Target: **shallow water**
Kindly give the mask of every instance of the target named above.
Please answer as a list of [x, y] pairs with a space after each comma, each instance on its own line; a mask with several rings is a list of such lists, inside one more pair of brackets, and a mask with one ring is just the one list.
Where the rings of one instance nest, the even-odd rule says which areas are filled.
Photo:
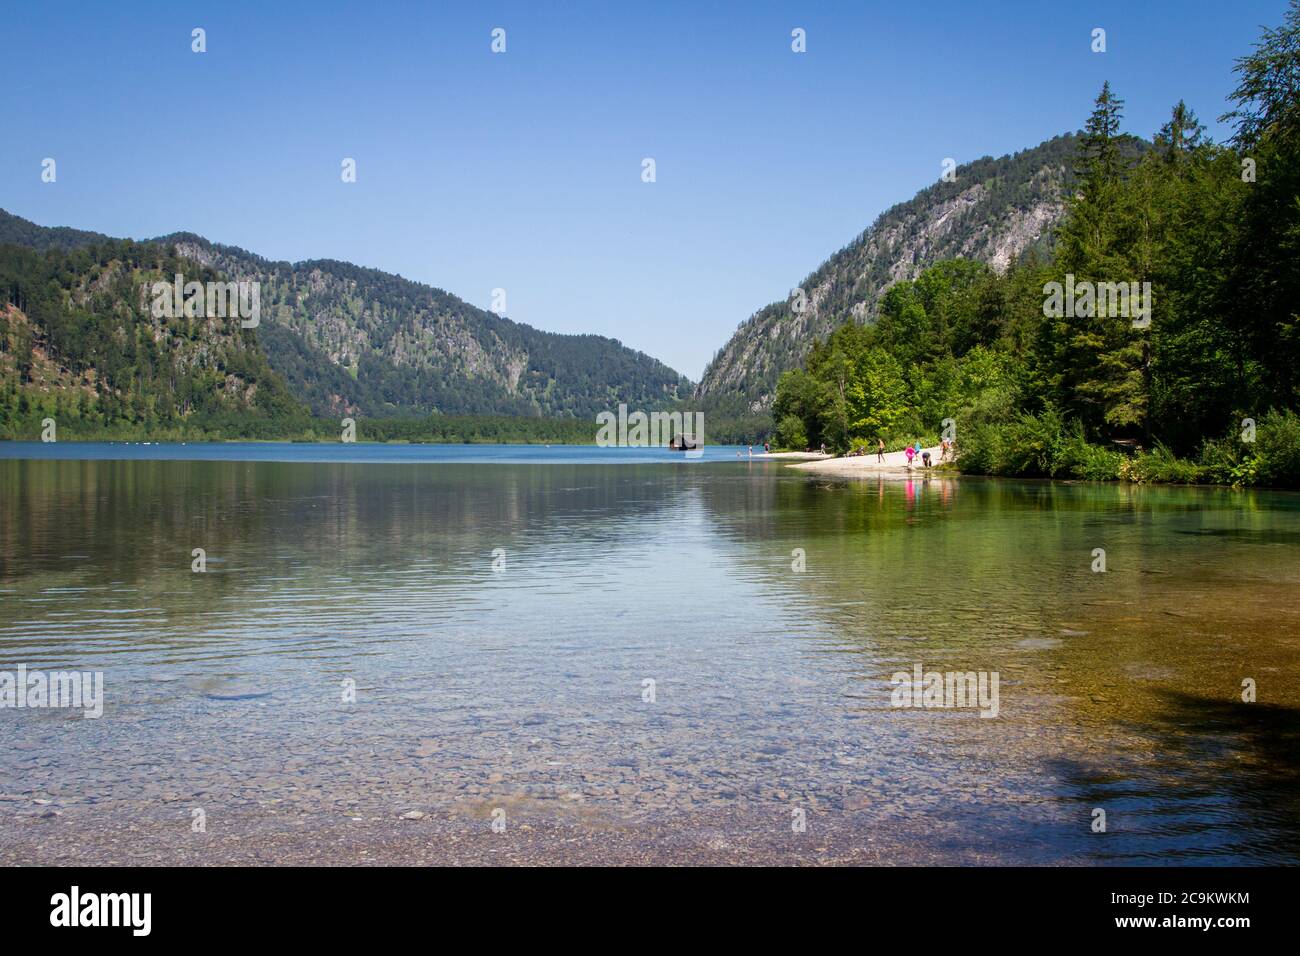
[[[801, 809], [810, 832], [832, 818], [907, 863], [923, 843], [929, 858], [1005, 862], [1295, 862], [1300, 856], [1300, 609], [1300, 495], [1222, 490], [953, 480], [825, 482], [762, 461], [651, 462], [600, 450], [457, 448], [458, 461], [326, 461], [338, 446], [252, 446], [302, 461], [243, 460], [248, 446], [206, 446], [196, 460], [0, 460], [0, 669], [103, 670], [105, 716], [93, 721], [67, 710], [0, 709], [0, 848], [34, 826], [92, 826], [98, 818], [182, 820], [198, 805], [211, 816], [260, 811], [393, 815], [410, 806], [484, 826], [491, 813], [612, 826], [749, 817], [786, 832]], [[891, 674], [923, 668], [998, 673], [999, 716], [985, 720], [973, 709], [893, 708]], [[207, 573], [192, 573], [192, 548], [206, 550]], [[1257, 682], [1258, 702], [1241, 702], [1245, 678]], [[1106, 573], [1093, 572], [1095, 548], [1105, 549]], [[1095, 810], [1106, 811], [1106, 833], [1092, 832]]]

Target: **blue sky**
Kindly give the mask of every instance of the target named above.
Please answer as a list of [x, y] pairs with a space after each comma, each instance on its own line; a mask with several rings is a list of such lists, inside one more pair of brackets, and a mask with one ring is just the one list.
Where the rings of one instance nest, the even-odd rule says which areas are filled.
[[[672, 3], [223, 3], [29, 3], [6, 14], [0, 79], [0, 206], [43, 225], [70, 225], [138, 239], [185, 229], [277, 259], [338, 258], [432, 283], [486, 309], [495, 287], [506, 289], [507, 315], [545, 330], [603, 333], [646, 351], [695, 379], [740, 321], [788, 290], [885, 210], [939, 177], [941, 160], [1012, 152], [1081, 126], [1104, 79], [1127, 101], [1126, 129], [1149, 136], [1183, 97], [1217, 134], [1234, 58], [1248, 51], [1261, 26], [1280, 24], [1286, 0], [1154, 2]], [[1092, 28], [1107, 29], [1107, 53], [1090, 52]], [[207, 53], [191, 52], [192, 28], [207, 30]], [[791, 29], [806, 29], [807, 53], [791, 52]], [[39, 179], [44, 157], [57, 159], [57, 183]], [[344, 157], [357, 160], [357, 182], [340, 182]], [[494, 27], [506, 29], [506, 53], [489, 50]], [[657, 182], [640, 180], [645, 157], [656, 161]]]

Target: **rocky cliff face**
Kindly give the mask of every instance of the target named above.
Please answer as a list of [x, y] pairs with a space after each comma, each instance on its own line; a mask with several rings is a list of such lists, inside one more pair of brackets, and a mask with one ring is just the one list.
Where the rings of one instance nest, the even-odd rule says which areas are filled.
[[331, 260], [296, 263], [273, 262], [184, 233], [157, 241], [174, 244], [177, 254], [217, 270], [233, 279], [261, 282], [262, 339], [272, 366], [285, 375], [294, 391], [320, 413], [358, 412], [379, 416], [401, 410], [589, 417], [621, 401], [643, 408], [659, 408], [689, 394], [689, 381], [655, 359], [599, 336], [566, 336], [543, 332], [474, 307], [441, 290], [379, 271]]
[[[329, 396], [309, 396], [328, 411], [354, 413], [370, 404], [359, 379], [363, 358], [392, 375], [436, 373], [443, 379], [473, 378], [505, 397], [521, 398], [520, 378], [528, 363], [528, 352], [472, 325], [476, 311], [436, 291], [386, 275], [372, 283], [348, 272], [362, 271], [343, 263], [275, 263], [183, 235], [173, 241], [176, 253], [236, 279], [260, 281], [262, 290], [262, 320], [300, 339], [299, 348], [347, 376], [331, 376]], [[268, 351], [274, 366], [284, 350], [283, 336], [272, 335]], [[396, 301], [373, 286], [387, 278], [402, 289]]]
[[1001, 272], [1029, 249], [1050, 249], [1052, 228], [1062, 215], [1075, 143], [1074, 136], [1061, 136], [1026, 151], [997, 159], [985, 158], [957, 168], [955, 181], [936, 183], [909, 201], [887, 210], [851, 244], [835, 254], [803, 281], [789, 299], [765, 307], [746, 320], [708, 366], [695, 394], [697, 400], [745, 405], [753, 412], [769, 406], [780, 374], [801, 364], [812, 346], [846, 321], [873, 321], [880, 296], [892, 283], [915, 278], [922, 270], [942, 259], [975, 258]]
[[320, 413], [390, 414], [403, 410], [589, 417], [621, 400], [642, 408], [659, 408], [689, 393], [689, 381], [656, 360], [600, 336], [565, 336], [543, 332], [476, 308], [446, 292], [387, 273], [329, 259], [299, 263], [273, 262], [184, 233], [157, 241], [173, 244], [178, 254], [237, 279], [261, 281], [262, 337], [272, 366], [286, 376], [292, 389]]

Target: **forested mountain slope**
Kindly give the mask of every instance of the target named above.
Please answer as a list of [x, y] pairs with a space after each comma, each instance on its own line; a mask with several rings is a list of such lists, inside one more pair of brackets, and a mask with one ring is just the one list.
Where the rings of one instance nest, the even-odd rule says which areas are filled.
[[[260, 326], [250, 340], [297, 398], [319, 415], [500, 414], [591, 417], [622, 402], [642, 409], [660, 408], [690, 393], [687, 380], [655, 359], [602, 336], [546, 333], [472, 306], [445, 291], [377, 270], [336, 261], [277, 262], [185, 232], [138, 244], [158, 246], [161, 256], [179, 258], [177, 267], [187, 280], [203, 275], [260, 283]], [[64, 228], [47, 229], [0, 210], [0, 245], [8, 243], [53, 255], [114, 242], [99, 234]], [[112, 284], [120, 298], [108, 302], [102, 295], [75, 302], [83, 323], [103, 323], [99, 336], [107, 341], [110, 325], [121, 335], [123, 309], [139, 308], [138, 291]], [[49, 267], [61, 270], [106, 266], [97, 252], [90, 262], [66, 258]], [[39, 322], [30, 329], [39, 350], [44, 332]], [[87, 274], [78, 280], [83, 286], [94, 278]]]
[[[707, 367], [695, 397], [740, 414], [769, 406], [780, 373], [801, 366], [813, 345], [826, 339], [834, 329], [851, 320], [870, 322], [877, 316], [880, 297], [890, 284], [916, 278], [925, 268], [943, 259], [964, 258], [986, 263], [999, 273], [1028, 251], [1050, 252], [1053, 228], [1062, 215], [1077, 148], [1075, 134], [1055, 137], [1033, 148], [997, 159], [986, 157], [956, 168], [954, 181], [940, 181], [886, 211], [854, 241], [830, 257], [798, 286], [804, 294], [765, 306], [744, 322]], [[1138, 152], [1141, 143], [1135, 139], [1126, 145], [1127, 152]]]

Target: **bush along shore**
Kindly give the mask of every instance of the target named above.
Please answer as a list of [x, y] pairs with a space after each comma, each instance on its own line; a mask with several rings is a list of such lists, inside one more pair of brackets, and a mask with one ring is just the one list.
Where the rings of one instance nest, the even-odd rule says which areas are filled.
[[[1267, 413], [1258, 423], [1249, 420], [1239, 434], [1205, 442], [1198, 459], [1180, 458], [1161, 443], [1150, 449], [1121, 443], [1109, 448], [1088, 441], [1078, 421], [1070, 423], [1054, 408], [1037, 415], [1024, 414], [1009, 422], [983, 422], [966, 429], [964, 445], [953, 450], [951, 460], [941, 460], [938, 438], [887, 443], [885, 462], [878, 463], [875, 448], [801, 467], [808, 472], [849, 476], [895, 473], [913, 476], [962, 474], [1004, 477], [1147, 483], [1228, 485], [1300, 489], [1300, 416], [1288, 410]], [[932, 452], [933, 467], [926, 469], [918, 461], [905, 468], [899, 447], [910, 444]]]
[[1024, 414], [1009, 422], [983, 422], [965, 430], [958, 460], [960, 471], [972, 474], [1096, 480], [1300, 488], [1300, 416], [1289, 410], [1268, 412], [1256, 423], [1249, 420], [1239, 433], [1204, 443], [1198, 459], [1180, 458], [1165, 445], [1108, 448], [1088, 441], [1079, 422], [1068, 423], [1056, 409], [1049, 409], [1037, 415]]

